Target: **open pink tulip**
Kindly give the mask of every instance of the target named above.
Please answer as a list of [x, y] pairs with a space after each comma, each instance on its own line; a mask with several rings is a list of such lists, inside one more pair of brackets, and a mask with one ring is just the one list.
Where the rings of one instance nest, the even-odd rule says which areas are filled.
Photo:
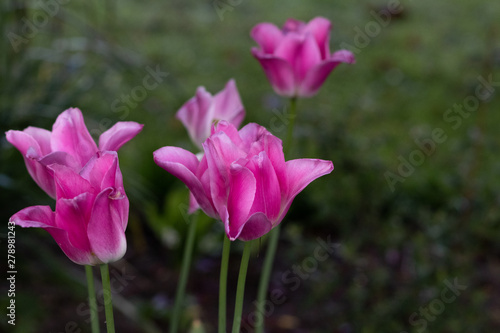
[[253, 123], [247, 125], [239, 131], [231, 124], [222, 121], [213, 127], [211, 136], [203, 143], [204, 155], [200, 162], [193, 153], [177, 147], [163, 147], [154, 152], [154, 159], [157, 164], [184, 182], [192, 193], [201, 208], [207, 215], [223, 221], [226, 233], [230, 240], [240, 239], [246, 241], [261, 237], [282, 221], [296, 195], [315, 179], [332, 171], [334, 166], [331, 161], [312, 159], [298, 159], [285, 162], [281, 140], [274, 136], [263, 127]]
[[316, 93], [334, 68], [341, 63], [355, 63], [354, 55], [350, 51], [342, 50], [330, 54], [329, 43], [331, 24], [326, 18], [316, 17], [307, 23], [293, 19], [288, 19], [282, 30], [270, 23], [260, 23], [251, 30], [251, 37], [259, 44], [260, 48], [252, 48], [252, 54], [261, 64], [276, 93], [283, 96], [292, 97], [310, 97]]
[[119, 167], [117, 153], [113, 151], [96, 152], [78, 173], [68, 166], [57, 164], [52, 164], [46, 167], [53, 175], [56, 189], [56, 208], [54, 213], [49, 206], [35, 206], [26, 208], [13, 215], [10, 220], [20, 227], [33, 227], [42, 228], [49, 232], [70, 260], [78, 264], [87, 265], [93, 265], [112, 262], [121, 259], [126, 250], [125, 230], [128, 222], [129, 202], [124, 190], [122, 176]]
[[197, 87], [196, 95], [184, 104], [175, 115], [184, 125], [188, 131], [191, 139], [201, 150], [202, 144], [210, 134], [211, 127], [214, 121], [225, 120], [233, 124], [234, 126], [239, 127], [245, 116], [245, 111], [238, 92], [235, 81], [230, 79], [223, 90], [213, 96], [202, 87]]
[[81, 111], [76, 108], [70, 108], [59, 115], [51, 131], [35, 127], [29, 127], [22, 131], [10, 130], [6, 133], [7, 140], [17, 148], [22, 154], [29, 173], [36, 183], [50, 196], [56, 198], [56, 188], [52, 171], [48, 169], [49, 165], [54, 164], [65, 165], [78, 173], [98, 151], [117, 151], [120, 147], [131, 139], [142, 130], [143, 125], [133, 122], [119, 122], [105, 132], [100, 135], [98, 148], [85, 125]]

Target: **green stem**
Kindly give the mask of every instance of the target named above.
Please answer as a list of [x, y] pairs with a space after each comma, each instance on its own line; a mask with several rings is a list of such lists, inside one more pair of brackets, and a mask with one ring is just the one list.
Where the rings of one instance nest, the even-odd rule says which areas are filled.
[[297, 115], [296, 114], [297, 97], [292, 97], [290, 100], [290, 107], [288, 119], [289, 117], [290, 121], [288, 125], [287, 135], [284, 147], [284, 152], [285, 156], [289, 155], [293, 140], [293, 134], [295, 119]]
[[106, 325], [107, 329], [107, 333], [115, 333], [113, 313], [112, 297], [111, 292], [109, 272], [108, 264], [102, 264], [100, 266], [102, 282], [103, 290], [103, 294], [105, 309]]
[[228, 268], [230, 248], [231, 242], [224, 232], [224, 239], [222, 256], [221, 265], [220, 277], [219, 292], [219, 318], [218, 333], [226, 333], [226, 309], [227, 287], [227, 282]]
[[173, 315], [170, 325], [170, 333], [177, 333], [179, 323], [181, 310], [184, 299], [185, 291], [189, 273], [189, 270], [191, 262], [195, 236], [197, 222], [197, 218], [198, 214], [196, 213], [190, 216], [192, 216], [190, 223], [189, 223], [187, 239], [185, 244], [180, 275], [175, 298], [175, 302], [174, 306]]
[[247, 241], [245, 244], [240, 266], [237, 288], [234, 316], [232, 333], [239, 333], [240, 331], [243, 306], [244, 294], [246, 277], [247, 273], [248, 264], [251, 251], [251, 242]]
[[[277, 247], [280, 233], [280, 225], [277, 226], [269, 232], [269, 242], [265, 258], [258, 288], [257, 298], [255, 328], [255, 333], [263, 333], [264, 329], [264, 303], [268, 288], [271, 273]], [[284, 153], [285, 157], [290, 154], [293, 138], [293, 132], [297, 110], [296, 106], [297, 104], [297, 98], [293, 96], [290, 100], [290, 104], [289, 117], [290, 121], [288, 125], [287, 135], [284, 147]]]
[[89, 305], [90, 309], [91, 331], [93, 333], [98, 333], [100, 332], [98, 315], [97, 306], [96, 296], [94, 284], [94, 279], [93, 275], [92, 266], [89, 265], [85, 265], [86, 276], [87, 280], [88, 292]]
[[264, 261], [258, 289], [257, 298], [255, 326], [255, 333], [262, 333], [264, 329], [264, 317], [263, 315], [265, 311], [264, 306], [264, 301], [266, 296], [273, 264], [278, 242], [279, 237], [280, 233], [280, 224], [270, 231], [268, 247]]

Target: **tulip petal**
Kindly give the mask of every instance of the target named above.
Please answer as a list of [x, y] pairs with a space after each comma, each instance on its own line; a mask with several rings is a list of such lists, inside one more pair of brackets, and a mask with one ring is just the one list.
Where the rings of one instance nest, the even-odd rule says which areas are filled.
[[[121, 172], [118, 166], [118, 157], [116, 151], [108, 151], [104, 152], [101, 152], [93, 156], [80, 172], [80, 176], [88, 181], [91, 185], [91, 186], [99, 191], [109, 187], [123, 187], [121, 180]], [[117, 173], [120, 173], [119, 182], [117, 184]]]
[[211, 125], [214, 111], [212, 105], [212, 95], [206, 91], [204, 87], [197, 87], [196, 95], [185, 103], [176, 114], [176, 117], [181, 121], [188, 131], [191, 140], [201, 148], [202, 143], [210, 134]]
[[325, 59], [330, 56], [329, 45], [329, 39], [330, 31], [332, 27], [331, 23], [328, 19], [321, 17], [316, 17], [307, 23], [304, 29], [304, 33], [312, 33], [315, 39], [321, 53], [321, 59]]
[[164, 147], [157, 150], [153, 153], [155, 163], [182, 181], [190, 190], [203, 211], [208, 215], [214, 218], [218, 217], [210, 198], [207, 195], [199, 179], [195, 175], [199, 162], [197, 156], [188, 151], [177, 147]]
[[283, 37], [283, 34], [281, 30], [273, 24], [269, 23], [260, 23], [255, 26], [251, 31], [250, 35], [259, 45], [262, 51], [267, 54], [271, 54], [273, 53]]
[[43, 156], [42, 150], [38, 142], [35, 138], [29, 134], [22, 131], [12, 130], [6, 131], [6, 138], [8, 142], [9, 142], [25, 157], [29, 149], [32, 148], [32, 155], [39, 157]]
[[270, 160], [275, 172], [283, 198], [284, 198], [286, 193], [288, 193], [288, 182], [287, 169], [284, 155], [282, 141], [270, 133], [264, 137], [264, 150], [269, 159]]
[[56, 190], [57, 198], [72, 199], [83, 193], [93, 193], [94, 189], [89, 182], [73, 170], [66, 166], [58, 164], [53, 164], [47, 167], [54, 172], [54, 178], [56, 186]]
[[309, 71], [315, 66], [321, 62], [321, 54], [318, 46], [314, 38], [311, 34], [307, 34], [304, 41], [301, 44], [298, 50], [293, 64], [294, 70], [296, 76], [296, 80], [299, 82], [303, 81]]
[[94, 199], [94, 195], [87, 193], [83, 193], [72, 199], [58, 199], [56, 203], [56, 215], [55, 219], [57, 227], [64, 230], [68, 233], [68, 238], [72, 246], [82, 251], [90, 253], [91, 249], [87, 233], [87, 226], [92, 210]]
[[86, 163], [97, 151], [97, 147], [86, 127], [84, 121], [81, 111], [76, 108], [71, 108], [60, 114], [53, 126], [51, 145], [53, 151], [64, 151], [74, 156], [79, 162], [82, 168]]
[[25, 129], [24, 132], [25, 133], [29, 135], [39, 144], [41, 151], [41, 155], [45, 155], [49, 154], [52, 150], [51, 149], [51, 132], [45, 129], [30, 126]]
[[215, 95], [213, 101], [213, 106], [214, 112], [213, 117], [217, 120], [225, 120], [229, 122], [235, 126], [235, 127], [239, 127], [245, 116], [245, 111], [239, 94], [236, 86], [235, 79], [229, 80], [224, 89]]
[[13, 215], [10, 220], [22, 227], [33, 227], [45, 229], [54, 239], [68, 258], [77, 264], [86, 265], [92, 265], [100, 263], [88, 252], [82, 251], [74, 247], [69, 240], [68, 233], [64, 230], [55, 226], [55, 213], [51, 210], [49, 206], [32, 206], [24, 209]]
[[[125, 229], [122, 222], [126, 225], [128, 220], [128, 213], [129, 203], [128, 198], [124, 195], [118, 196], [114, 193], [112, 188], [108, 188], [99, 193], [96, 197], [87, 229], [88, 237], [91, 241], [91, 245], [92, 253], [96, 255], [103, 263], [107, 263], [116, 261], [122, 258], [126, 251], [127, 245], [125, 235]], [[123, 214], [126, 212], [125, 217]]]
[[126, 122], [118, 122], [109, 129], [100, 135], [99, 140], [99, 149], [102, 151], [117, 151], [126, 143], [136, 136], [142, 129], [144, 125], [131, 121]]
[[32, 227], [35, 228], [41, 228], [56, 227], [55, 220], [55, 213], [51, 210], [50, 206], [34, 206], [25, 208], [13, 215], [9, 220], [13, 222], [17, 225], [26, 228]]
[[200, 207], [196, 200], [196, 199], [192, 193], [191, 191], [189, 194], [189, 206], [188, 213], [191, 214], [192, 214], [197, 211]]
[[283, 96], [291, 97], [295, 95], [295, 79], [291, 64], [290, 64], [284, 59], [271, 55], [267, 55], [253, 47], [252, 52], [253, 56], [259, 61], [267, 77], [276, 93]]
[[[229, 166], [238, 159], [246, 156], [245, 152], [238, 148], [226, 133], [221, 131], [210, 136], [203, 144], [205, 155], [207, 162], [210, 179], [211, 195], [216, 210], [220, 212], [225, 205], [229, 192], [228, 188], [230, 180], [229, 171]], [[201, 203], [195, 195], [198, 202], [201, 206]]]
[[291, 18], [289, 18], [285, 23], [283, 26], [283, 32], [286, 33], [294, 32], [301, 33], [305, 27], [307, 25], [302, 21]]
[[[256, 180], [252, 172], [247, 168], [238, 164], [232, 164], [230, 171], [230, 188], [227, 203], [227, 215], [224, 221], [227, 237], [231, 240], [235, 240], [240, 234], [249, 215], [249, 213], [254, 201], [256, 188]], [[225, 214], [221, 214], [222, 217]]]
[[287, 62], [294, 68], [296, 63], [301, 55], [301, 51], [302, 45], [304, 41], [304, 36], [294, 32], [285, 35], [283, 39], [276, 49], [273, 55], [276, 57], [283, 59]]
[[239, 147], [243, 147], [243, 142], [239, 132], [237, 128], [232, 124], [226, 120], [222, 120], [212, 126], [211, 135], [213, 135], [218, 132], [223, 133], [229, 138], [232, 143]]
[[258, 212], [264, 213], [268, 219], [272, 221], [276, 220], [280, 213], [282, 198], [280, 187], [274, 168], [265, 152], [261, 152], [249, 161], [246, 166], [253, 174], [256, 180], [256, 185], [255, 198], [250, 213], [251, 214]]
[[297, 159], [286, 162], [289, 187], [285, 203], [278, 221], [281, 221], [286, 214], [294, 198], [298, 194], [310, 183], [314, 180], [324, 175], [331, 173], [334, 167], [332, 162], [318, 159]]
[[259, 212], [251, 215], [245, 224], [241, 232], [237, 238], [243, 241], [248, 241], [259, 238], [266, 234], [271, 230], [273, 226], [270, 220], [264, 214]]
[[355, 61], [354, 56], [351, 52], [342, 50], [334, 53], [331, 58], [327, 60], [322, 62], [309, 70], [309, 71], [300, 85], [298, 89], [298, 95], [302, 97], [310, 97], [317, 93], [317, 92], [328, 76], [333, 69], [343, 62], [348, 63], [354, 63]]

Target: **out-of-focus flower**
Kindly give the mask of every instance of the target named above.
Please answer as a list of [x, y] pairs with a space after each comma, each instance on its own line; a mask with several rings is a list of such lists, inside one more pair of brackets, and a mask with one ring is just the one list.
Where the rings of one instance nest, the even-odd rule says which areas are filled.
[[93, 265], [112, 262], [122, 258], [126, 250], [125, 230], [128, 222], [129, 202], [123, 187], [122, 175], [119, 167], [117, 153], [113, 151], [96, 152], [80, 171], [76, 172], [70, 167], [59, 164], [52, 164], [47, 166], [48, 172], [52, 173], [56, 189], [56, 205], [55, 212], [48, 206], [34, 206], [26, 208], [13, 215], [10, 220], [20, 227], [33, 227], [42, 228], [49, 232], [66, 255], [75, 263], [85, 265]]
[[252, 54], [259, 61], [276, 93], [283, 96], [292, 97], [311, 97], [316, 93], [334, 68], [341, 63], [355, 63], [354, 55], [350, 51], [342, 50], [330, 54], [329, 42], [331, 23], [327, 18], [317, 17], [307, 23], [293, 19], [288, 19], [281, 30], [272, 23], [259, 23], [251, 30], [251, 37], [259, 44], [260, 48], [252, 47]]
[[59, 115], [51, 131], [35, 127], [29, 127], [22, 131], [10, 130], [6, 133], [7, 140], [19, 150], [23, 156], [28, 172], [37, 184], [50, 196], [56, 198], [56, 188], [52, 171], [48, 169], [48, 165], [57, 164], [66, 166], [78, 173], [98, 151], [116, 151], [141, 131], [143, 126], [135, 122], [119, 122], [102, 134], [99, 139], [99, 148], [95, 143], [85, 125], [81, 111], [76, 108], [70, 108]]
[[193, 143], [201, 149], [203, 142], [209, 137], [212, 124], [216, 121], [225, 120], [233, 124], [234, 126], [239, 127], [245, 116], [245, 111], [238, 92], [235, 81], [230, 79], [223, 90], [213, 96], [203, 87], [197, 87], [196, 95], [185, 103], [177, 112], [176, 116], [185, 126]]
[[193, 153], [177, 147], [163, 147], [154, 152], [154, 159], [157, 164], [184, 182], [192, 193], [201, 208], [207, 215], [223, 221], [227, 235], [231, 240], [240, 239], [246, 241], [261, 237], [282, 221], [296, 195], [315, 179], [333, 171], [333, 162], [315, 159], [298, 159], [285, 162], [281, 140], [274, 136], [263, 127], [253, 123], [247, 125], [239, 131], [231, 124], [222, 121], [213, 127], [211, 136], [203, 143], [204, 155], [200, 162]]

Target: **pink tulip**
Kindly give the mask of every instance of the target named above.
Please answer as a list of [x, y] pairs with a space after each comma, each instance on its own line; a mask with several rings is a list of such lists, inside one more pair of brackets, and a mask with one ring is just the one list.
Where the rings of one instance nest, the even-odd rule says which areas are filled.
[[331, 29], [331, 22], [325, 18], [317, 17], [307, 23], [293, 19], [288, 19], [281, 30], [272, 23], [260, 23], [251, 30], [251, 37], [259, 44], [260, 48], [252, 48], [252, 54], [261, 64], [276, 93], [283, 96], [292, 97], [311, 97], [316, 93], [334, 68], [341, 63], [355, 63], [354, 55], [350, 51], [342, 50], [330, 54], [329, 45], [329, 33]]
[[233, 124], [234, 126], [239, 127], [245, 115], [245, 111], [238, 92], [235, 81], [230, 79], [223, 90], [213, 96], [202, 87], [197, 88], [196, 95], [184, 104], [175, 115], [184, 125], [188, 131], [191, 139], [201, 150], [202, 144], [210, 134], [211, 127], [214, 121], [225, 120]]
[[234, 125], [222, 121], [212, 128], [212, 134], [203, 144], [204, 155], [200, 162], [193, 153], [177, 147], [163, 147], [154, 152], [154, 159], [157, 164], [184, 182], [192, 193], [200, 207], [207, 215], [223, 221], [226, 233], [230, 240], [240, 239], [246, 241], [261, 237], [282, 221], [296, 195], [302, 191], [310, 182], [323, 175], [330, 173], [333, 169], [333, 162], [314, 159], [299, 159], [285, 162], [281, 140], [274, 136], [263, 127], [253, 123], [247, 125], [238, 132]]
[[47, 167], [52, 164], [58, 164], [66, 166], [78, 173], [98, 151], [116, 151], [141, 131], [143, 125], [133, 122], [119, 122], [102, 134], [99, 139], [99, 149], [96, 145], [85, 125], [81, 111], [76, 108], [70, 108], [59, 115], [51, 131], [35, 127], [29, 127], [22, 131], [10, 130], [6, 133], [7, 140], [17, 148], [22, 154], [29, 173], [36, 183], [50, 196], [56, 198], [56, 188], [52, 171]]
[[119, 167], [117, 153], [113, 151], [97, 152], [80, 171], [76, 172], [68, 166], [57, 164], [52, 164], [46, 167], [53, 175], [56, 189], [56, 207], [54, 213], [49, 206], [35, 206], [26, 208], [13, 215], [10, 220], [20, 227], [33, 227], [42, 228], [49, 232], [70, 260], [78, 264], [87, 265], [93, 265], [112, 262], [120, 259], [126, 251], [126, 245], [125, 230], [127, 225], [129, 208], [129, 202], [124, 190], [122, 176]]

